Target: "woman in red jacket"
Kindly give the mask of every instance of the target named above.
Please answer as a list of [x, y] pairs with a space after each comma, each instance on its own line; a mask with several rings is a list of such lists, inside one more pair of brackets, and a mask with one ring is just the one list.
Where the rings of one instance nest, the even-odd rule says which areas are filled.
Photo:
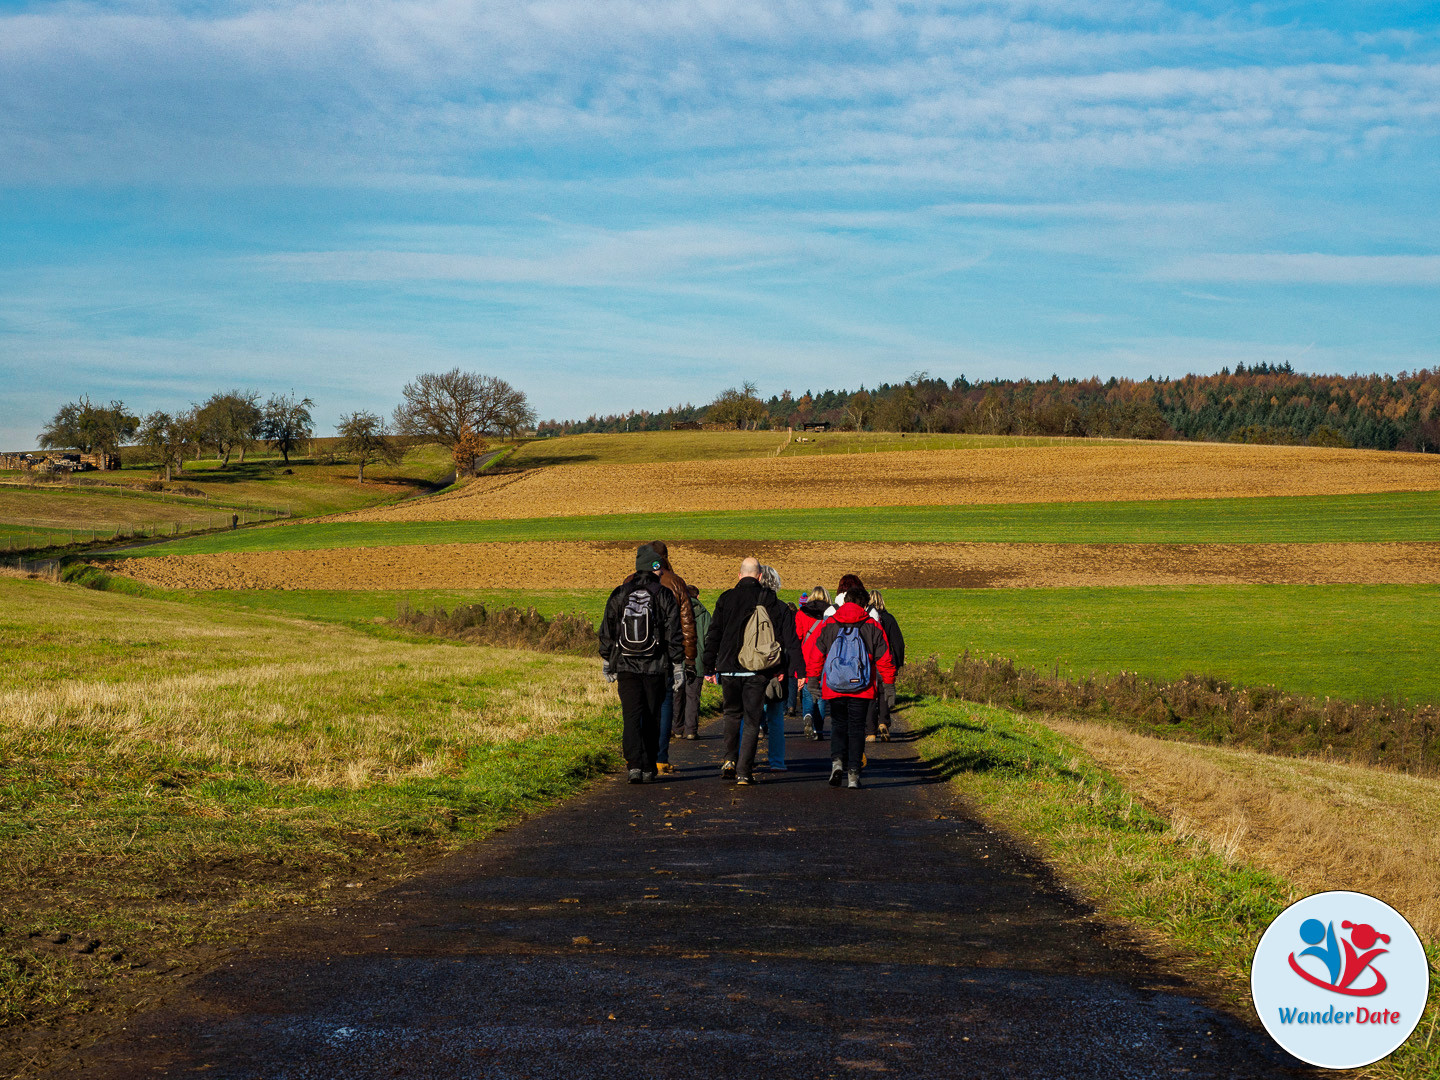
[[883, 694], [883, 684], [894, 680], [894, 665], [883, 628], [868, 614], [870, 595], [858, 577], [849, 573], [840, 580], [834, 612], [825, 619], [819, 630], [811, 634], [804, 647], [807, 670], [807, 684], [813, 695], [819, 690], [828, 709], [831, 726], [832, 767], [829, 783], [837, 787], [848, 778], [848, 788], [859, 789], [865, 741], [865, 726], [870, 704], [877, 691]]
[[[803, 654], [812, 633], [818, 633], [819, 627], [825, 620], [829, 606], [829, 594], [823, 587], [817, 585], [809, 591], [795, 615], [796, 636], [800, 640]], [[797, 672], [802, 686], [800, 703], [805, 725], [805, 735], [819, 742], [823, 739], [826, 718], [824, 702], [817, 692], [812, 695], [807, 677], [808, 667], [802, 660], [802, 669]]]

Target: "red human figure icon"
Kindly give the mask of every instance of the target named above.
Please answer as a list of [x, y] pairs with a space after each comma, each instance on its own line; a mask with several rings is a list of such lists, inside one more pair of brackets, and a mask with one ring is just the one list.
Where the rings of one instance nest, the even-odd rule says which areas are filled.
[[[1344, 971], [1338, 986], [1348, 988], [1376, 957], [1389, 951], [1385, 949], [1370, 948], [1379, 940], [1389, 945], [1391, 939], [1389, 935], [1378, 933], [1370, 924], [1354, 924], [1347, 920], [1342, 922], [1342, 929], [1351, 929], [1350, 941], [1341, 940], [1345, 955]], [[1376, 992], [1383, 990], [1385, 983], [1384, 976], [1376, 970], [1378, 985]], [[1356, 948], [1364, 951], [1357, 954]]]

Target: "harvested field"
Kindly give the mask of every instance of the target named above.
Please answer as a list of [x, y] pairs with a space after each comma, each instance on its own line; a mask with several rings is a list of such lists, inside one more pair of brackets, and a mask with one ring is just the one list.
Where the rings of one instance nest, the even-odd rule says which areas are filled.
[[[1440, 584], [1440, 544], [1427, 542], [1360, 544], [1041, 544], [748, 542], [716, 540], [671, 544], [671, 560], [688, 581], [704, 589], [724, 588], [734, 583], [739, 559], [751, 554], [776, 567], [790, 588], [833, 582], [841, 572], [855, 571], [873, 586], [901, 588], [1036, 587], [1266, 583], [1285, 584]], [[612, 587], [633, 565], [634, 544], [619, 542], [520, 542], [255, 552], [138, 558], [111, 563], [110, 569], [167, 589], [433, 589], [437, 588], [596, 589]]]
[[1197, 443], [1075, 444], [1059, 446], [1014, 447], [793, 458], [758, 458], [654, 464], [580, 464], [502, 471], [477, 478], [457, 491], [410, 504], [358, 512], [343, 520], [378, 521], [469, 520], [633, 513], [804, 508], [813, 505], [899, 506], [1188, 499], [1277, 495], [1313, 495], [1440, 490], [1440, 456], [1389, 452]]
[[1440, 938], [1440, 879], [1433, 873], [1440, 856], [1440, 781], [1354, 765], [1279, 757], [1243, 751], [1166, 742], [1095, 724], [1049, 721], [1049, 725], [1077, 742], [1148, 805], [1170, 820], [1179, 836], [1196, 835], [1228, 859], [1239, 858], [1280, 873], [1303, 893], [1338, 888], [1360, 890], [1384, 899], [1405, 913], [1423, 938]]

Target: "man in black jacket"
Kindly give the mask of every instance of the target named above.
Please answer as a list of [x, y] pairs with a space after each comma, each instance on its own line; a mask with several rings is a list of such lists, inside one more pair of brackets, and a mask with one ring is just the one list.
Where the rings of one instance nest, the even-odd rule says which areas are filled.
[[[895, 617], [886, 608], [882, 592], [876, 589], [871, 595], [870, 615], [879, 622], [885, 634], [896, 673], [905, 664], [905, 646], [903, 637]], [[883, 685], [883, 695], [878, 688], [867, 719], [867, 742], [878, 737], [882, 741], [888, 741], [891, 716], [896, 706], [896, 689], [893, 681]]]
[[[744, 785], [754, 783], [753, 770], [758, 733], [764, 721], [765, 690], [769, 681], [802, 662], [791, 613], [774, 592], [761, 586], [759, 561], [748, 557], [742, 562], [738, 584], [718, 597], [702, 651], [707, 680], [720, 682], [723, 698], [726, 747], [722, 775]], [[760, 606], [767, 612], [780, 653], [772, 667], [757, 671], [747, 669], [739, 660], [747, 626]]]
[[660, 711], [668, 690], [684, 684], [685, 644], [679, 605], [672, 592], [659, 581], [663, 562], [648, 544], [637, 551], [636, 574], [617, 587], [609, 598], [597, 636], [606, 678], [617, 683], [623, 718], [623, 748], [630, 784], [655, 779], [660, 733]]

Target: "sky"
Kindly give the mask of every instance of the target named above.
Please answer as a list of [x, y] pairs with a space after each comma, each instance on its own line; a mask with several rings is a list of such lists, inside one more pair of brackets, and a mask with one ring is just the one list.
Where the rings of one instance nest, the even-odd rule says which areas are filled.
[[543, 419], [701, 402], [748, 379], [765, 394], [897, 381], [920, 369], [945, 377], [1174, 376], [1263, 361], [1319, 372], [1396, 372], [1440, 365], [1440, 6], [1433, 3], [876, 3], [727, 0], [113, 0], [0, 0], [0, 449], [26, 449], [57, 406], [80, 396], [167, 411], [233, 387], [311, 396], [321, 434], [354, 408], [388, 413], [415, 374], [458, 367], [502, 376], [526, 391]]

